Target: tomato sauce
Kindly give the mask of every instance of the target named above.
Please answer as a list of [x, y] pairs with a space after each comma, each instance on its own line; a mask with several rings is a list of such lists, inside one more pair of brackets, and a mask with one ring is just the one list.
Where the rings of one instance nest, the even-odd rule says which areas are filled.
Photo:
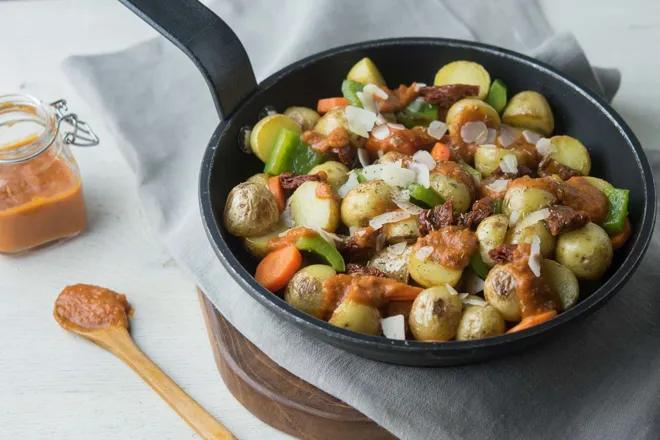
[[413, 248], [413, 252], [416, 252], [423, 247], [429, 247], [433, 248], [433, 252], [429, 256], [430, 259], [449, 269], [462, 270], [468, 265], [472, 256], [476, 251], [478, 247], [478, 242], [475, 234], [469, 229], [457, 226], [446, 226], [437, 231], [433, 231], [424, 237], [419, 238]]
[[102, 287], [83, 284], [78, 284], [65, 287], [55, 302], [54, 315], [55, 319], [65, 328], [96, 329], [114, 326], [128, 328], [128, 316], [132, 315], [133, 310], [127, 300], [126, 296]]
[[270, 252], [281, 249], [295, 244], [299, 238], [309, 236], [313, 236], [318, 234], [317, 232], [311, 229], [303, 227], [298, 227], [286, 231], [284, 235], [271, 238], [267, 245]]

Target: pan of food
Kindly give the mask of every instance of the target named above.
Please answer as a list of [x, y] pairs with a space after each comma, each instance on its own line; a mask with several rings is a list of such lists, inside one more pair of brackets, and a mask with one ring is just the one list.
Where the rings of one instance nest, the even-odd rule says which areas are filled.
[[372, 41], [335, 48], [300, 60], [257, 84], [247, 53], [232, 30], [197, 0], [120, 0], [189, 56], [206, 80], [222, 120], [211, 137], [201, 163], [199, 198], [203, 223], [218, 258], [243, 289], [266, 308], [313, 337], [360, 356], [400, 365], [441, 366], [483, 361], [530, 346], [570, 328], [570, 323], [588, 316], [620, 290], [635, 271], [651, 239], [655, 215], [655, 190], [650, 166], [638, 141], [624, 121], [601, 97], [551, 67], [526, 56], [485, 44], [435, 38], [402, 38]]

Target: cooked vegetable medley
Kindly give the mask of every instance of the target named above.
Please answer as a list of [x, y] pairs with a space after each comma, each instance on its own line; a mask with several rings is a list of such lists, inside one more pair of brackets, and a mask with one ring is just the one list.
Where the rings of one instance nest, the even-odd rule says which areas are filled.
[[265, 171], [236, 186], [228, 195], [223, 218], [228, 232], [243, 239], [245, 247], [259, 262], [254, 278], [266, 288], [283, 297], [292, 306], [328, 323], [365, 334], [423, 341], [471, 340], [519, 331], [549, 320], [578, 303], [580, 296], [579, 280], [599, 280], [611, 264], [614, 250], [623, 246], [632, 233], [628, 215], [628, 190], [615, 188], [600, 178], [590, 177], [591, 159], [587, 148], [576, 138], [554, 134], [554, 117], [547, 99], [536, 91], [518, 91], [513, 95], [503, 79], [492, 79], [483, 65], [459, 60], [439, 68], [431, 87], [419, 82], [390, 89], [375, 64], [366, 57], [352, 68], [338, 90], [342, 96], [320, 98], [316, 109], [292, 106], [279, 115], [269, 106], [254, 128], [243, 127], [239, 141], [263, 162]]

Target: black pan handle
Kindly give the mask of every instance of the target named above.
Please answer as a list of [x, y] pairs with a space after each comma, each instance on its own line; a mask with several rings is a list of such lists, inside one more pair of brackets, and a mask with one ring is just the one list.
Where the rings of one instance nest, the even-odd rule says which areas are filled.
[[194, 62], [209, 86], [218, 112], [221, 118], [228, 118], [245, 98], [257, 89], [257, 84], [248, 55], [238, 37], [226, 23], [205, 6], [197, 0], [118, 0], [135, 13], [179, 48]]

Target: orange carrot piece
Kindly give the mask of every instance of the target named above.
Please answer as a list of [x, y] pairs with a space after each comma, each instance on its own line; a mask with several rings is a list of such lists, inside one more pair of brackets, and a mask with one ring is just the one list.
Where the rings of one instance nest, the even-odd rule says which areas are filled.
[[412, 301], [424, 290], [418, 287], [399, 282], [392, 281], [389, 286], [386, 287], [385, 293], [385, 297], [390, 301]]
[[350, 102], [346, 98], [340, 97], [334, 98], [327, 98], [318, 100], [317, 109], [318, 113], [323, 114], [329, 112], [333, 107], [349, 106]]
[[437, 161], [442, 161], [449, 160], [450, 156], [450, 150], [448, 146], [438, 141], [434, 146], [431, 152], [432, 157]]
[[517, 325], [510, 329], [507, 333], [512, 333], [526, 329], [530, 328], [554, 318], [558, 313], [554, 310], [549, 311], [541, 313], [537, 315], [530, 316], [525, 318]]
[[272, 292], [275, 292], [284, 288], [293, 277], [302, 264], [302, 256], [299, 250], [294, 246], [289, 246], [267, 254], [258, 265], [255, 274], [255, 278], [259, 283]]
[[270, 191], [274, 196], [279, 208], [280, 212], [284, 212], [286, 203], [284, 193], [280, 183], [279, 176], [273, 176], [268, 179], [268, 186]]
[[624, 225], [622, 230], [609, 236], [612, 243], [613, 250], [621, 248], [630, 237], [632, 232], [631, 226], [628, 218], [626, 218]]

